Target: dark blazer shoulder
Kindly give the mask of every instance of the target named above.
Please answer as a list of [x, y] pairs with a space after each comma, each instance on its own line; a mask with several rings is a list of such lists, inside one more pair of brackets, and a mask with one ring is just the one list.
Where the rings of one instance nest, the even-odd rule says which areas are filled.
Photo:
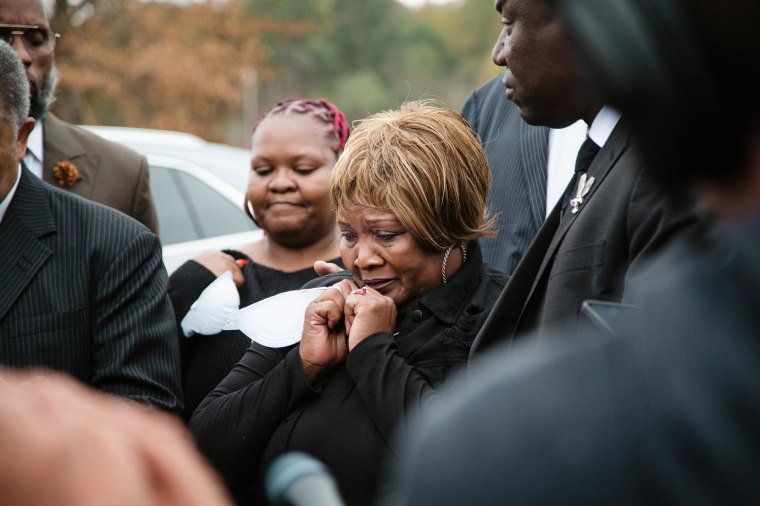
[[530, 125], [523, 121], [518, 107], [506, 98], [501, 74], [486, 82], [471, 93], [462, 110], [462, 115], [481, 140], [493, 177], [492, 185], [488, 200], [488, 208], [497, 216], [498, 237], [480, 239], [486, 261], [508, 273], [512, 272], [545, 219], [549, 128]]
[[46, 151], [49, 148], [65, 152], [76, 147], [90, 153], [107, 154], [111, 166], [116, 165], [120, 171], [124, 170], [138, 174], [142, 160], [142, 155], [130, 147], [111, 141], [78, 126], [66, 122], [48, 113], [44, 120], [44, 135], [43, 139]]
[[478, 133], [484, 143], [489, 141], [487, 134], [492, 133], [496, 134], [501, 130], [497, 128], [495, 132], [490, 132], [496, 127], [502, 127], [520, 119], [518, 108], [505, 97], [505, 89], [502, 83], [500, 74], [487, 81], [473, 91], [465, 102], [461, 112], [462, 116], [467, 120], [474, 132]]

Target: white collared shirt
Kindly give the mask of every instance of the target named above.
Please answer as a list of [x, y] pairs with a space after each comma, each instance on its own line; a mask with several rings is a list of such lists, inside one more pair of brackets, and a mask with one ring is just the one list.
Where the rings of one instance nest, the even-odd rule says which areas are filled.
[[575, 161], [581, 145], [586, 137], [588, 129], [584, 121], [580, 120], [563, 129], [550, 129], [548, 145], [546, 207], [546, 217], [551, 212], [559, 199], [563, 196], [565, 189], [574, 173]]
[[21, 166], [19, 163], [18, 167], [16, 179], [14, 184], [8, 193], [3, 199], [0, 203], [0, 223], [1, 223], [12, 200], [18, 187], [21, 175]]
[[589, 128], [582, 120], [562, 129], [551, 129], [549, 135], [547, 169], [546, 215], [548, 215], [563, 195], [566, 187], [574, 172], [577, 155], [581, 145], [587, 136], [593, 140], [598, 146], [603, 147], [620, 119], [620, 113], [612, 107], [604, 106], [597, 114]]
[[600, 148], [604, 146], [621, 117], [620, 113], [612, 107], [604, 106], [595, 117], [588, 131], [588, 135]]
[[37, 121], [27, 140], [27, 150], [23, 159], [28, 169], [35, 175], [41, 179], [43, 176], [43, 129], [41, 121]]

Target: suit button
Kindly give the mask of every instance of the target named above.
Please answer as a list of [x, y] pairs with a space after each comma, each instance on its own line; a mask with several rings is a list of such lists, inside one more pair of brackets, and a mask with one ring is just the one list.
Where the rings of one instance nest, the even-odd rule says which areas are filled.
[[419, 322], [423, 319], [423, 315], [422, 311], [418, 310], [412, 310], [410, 314], [411, 319], [415, 322]]

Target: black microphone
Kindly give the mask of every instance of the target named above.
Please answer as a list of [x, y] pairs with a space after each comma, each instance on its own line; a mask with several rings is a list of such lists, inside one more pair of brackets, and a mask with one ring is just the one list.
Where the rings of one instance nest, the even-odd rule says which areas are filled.
[[292, 452], [281, 455], [274, 461], [267, 471], [266, 480], [267, 497], [271, 503], [295, 506], [344, 506], [334, 479], [324, 464], [307, 454], [300, 452]]

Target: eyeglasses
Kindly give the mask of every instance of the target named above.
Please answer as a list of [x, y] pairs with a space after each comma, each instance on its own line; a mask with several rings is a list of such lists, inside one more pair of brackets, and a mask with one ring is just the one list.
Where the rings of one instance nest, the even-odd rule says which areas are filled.
[[51, 30], [34, 25], [16, 25], [0, 24], [0, 39], [13, 46], [15, 36], [18, 36], [22, 38], [25, 47], [29, 54], [33, 56], [44, 56], [50, 54], [54, 49], [56, 44], [56, 40], [61, 35]]

